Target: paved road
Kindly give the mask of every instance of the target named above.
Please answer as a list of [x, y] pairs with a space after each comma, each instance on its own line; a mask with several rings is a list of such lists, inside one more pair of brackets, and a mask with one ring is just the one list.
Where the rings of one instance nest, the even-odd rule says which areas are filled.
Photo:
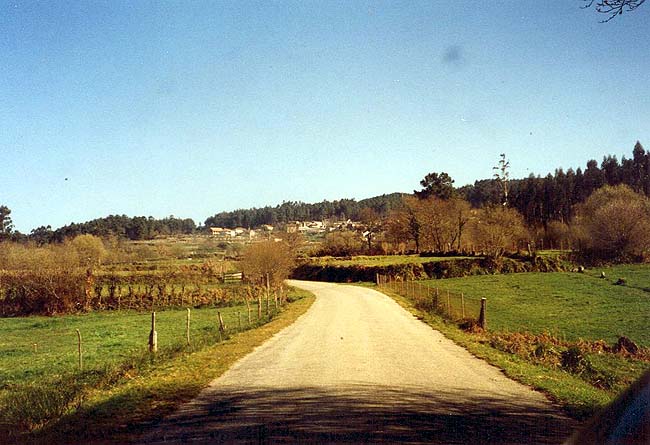
[[497, 369], [476, 358], [412, 316], [388, 297], [373, 290], [358, 287], [323, 283], [294, 281], [292, 285], [314, 292], [317, 298], [310, 310], [294, 323], [237, 363], [198, 397], [160, 424], [157, 429], [143, 438], [142, 443], [281, 443], [285, 442], [318, 443], [561, 443], [571, 432], [574, 425], [540, 394], [507, 378]]

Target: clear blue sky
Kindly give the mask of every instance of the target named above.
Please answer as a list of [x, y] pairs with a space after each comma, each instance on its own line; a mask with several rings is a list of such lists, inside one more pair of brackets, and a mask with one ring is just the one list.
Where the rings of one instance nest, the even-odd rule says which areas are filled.
[[198, 223], [218, 211], [277, 204], [285, 200], [359, 199], [396, 191], [411, 192], [428, 172], [448, 171], [458, 186], [489, 177], [502, 151], [510, 158], [514, 178], [551, 172], [557, 167], [584, 167], [587, 160], [609, 154], [630, 156], [636, 139], [650, 147], [650, 4], [603, 25], [595, 11], [580, 9], [581, 0], [476, 2], [404, 1], [239, 1], [0, 1], [0, 203], [10, 207], [16, 228], [26, 233], [40, 225], [58, 226], [113, 214], [192, 217]]

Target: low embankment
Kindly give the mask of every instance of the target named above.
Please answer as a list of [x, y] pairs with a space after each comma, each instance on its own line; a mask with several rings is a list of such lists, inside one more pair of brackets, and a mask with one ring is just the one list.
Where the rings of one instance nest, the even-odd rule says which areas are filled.
[[397, 262], [390, 264], [372, 265], [348, 263], [338, 264], [322, 264], [310, 261], [299, 265], [292, 274], [293, 279], [335, 282], [375, 282], [378, 274], [404, 280], [435, 279], [462, 277], [476, 275], [485, 275], [527, 272], [552, 272], [565, 271], [572, 268], [571, 264], [561, 257], [536, 256], [538, 257], [504, 258], [494, 259], [481, 257], [469, 258], [468, 257], [440, 259], [429, 261], [415, 261], [407, 263]]

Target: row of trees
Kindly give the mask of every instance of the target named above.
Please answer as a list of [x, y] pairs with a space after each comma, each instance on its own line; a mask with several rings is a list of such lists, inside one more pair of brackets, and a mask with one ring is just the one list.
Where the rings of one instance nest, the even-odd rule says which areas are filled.
[[[565, 175], [561, 169], [545, 178], [534, 177], [514, 181], [509, 179], [509, 163], [503, 154], [495, 169], [494, 179], [459, 189], [453, 187], [453, 181], [447, 173], [430, 173], [420, 182], [422, 189], [407, 197], [385, 217], [369, 208], [361, 209], [360, 218], [363, 223], [358, 234], [333, 233], [327, 237], [320, 253], [326, 255], [350, 255], [355, 253], [394, 252], [479, 252], [496, 258], [507, 251], [532, 250], [542, 247], [575, 248], [586, 257], [623, 260], [638, 259], [650, 248], [650, 235], [644, 235], [650, 227], [650, 209], [647, 195], [650, 191], [650, 154], [637, 142], [631, 159], [625, 159], [619, 164], [615, 156], [606, 156], [599, 168], [595, 161], [588, 161], [586, 172], [569, 170]], [[361, 233], [367, 244], [363, 248]]]
[[444, 253], [452, 251], [457, 252], [480, 252], [492, 256], [501, 256], [508, 250], [517, 250], [526, 246], [530, 239], [522, 217], [515, 209], [500, 205], [487, 205], [480, 209], [473, 209], [467, 201], [459, 197], [451, 197], [445, 199], [432, 195], [425, 198], [415, 196], [405, 197], [403, 207], [390, 213], [383, 221], [381, 238], [384, 242], [384, 249], [397, 252], [413, 251], [417, 253], [426, 252]]
[[567, 223], [556, 221], [550, 222], [545, 231], [526, 225], [523, 217], [515, 208], [504, 205], [489, 204], [479, 209], [472, 208], [468, 202], [458, 197], [443, 199], [433, 195], [423, 198], [412, 196], [405, 198], [402, 208], [393, 211], [386, 217], [377, 216], [370, 226], [363, 226], [358, 231], [336, 232], [328, 235], [320, 250], [320, 255], [348, 256], [363, 253], [382, 253], [429, 252], [438, 254], [451, 252], [458, 253], [477, 253], [497, 258], [508, 252], [522, 251], [530, 253], [546, 244], [547, 247], [570, 248], [581, 254], [584, 259], [600, 259], [626, 261], [643, 259], [650, 247], [650, 199], [626, 185], [620, 184], [616, 186], [605, 185], [590, 195], [584, 203], [577, 204], [572, 211], [575, 216]]
[[[10, 216], [11, 210], [3, 204], [0, 208], [0, 241], [11, 240], [20, 242], [33, 241], [40, 245], [67, 240], [82, 234], [89, 234], [105, 238], [114, 237], [133, 240], [148, 240], [159, 236], [191, 234], [200, 229], [191, 218], [179, 218], [172, 216], [160, 219], [142, 216], [130, 217], [123, 215], [111, 215], [82, 223], [72, 223], [56, 229], [49, 226], [41, 226], [31, 231], [28, 236], [13, 230], [13, 224]], [[399, 205], [402, 193], [394, 193], [357, 201], [349, 198], [336, 201], [325, 201], [313, 204], [298, 202], [284, 202], [280, 205], [273, 207], [268, 206], [263, 208], [241, 209], [230, 212], [222, 212], [206, 219], [204, 227], [258, 227], [264, 224], [272, 225], [298, 221], [333, 219], [338, 220], [352, 219], [357, 221], [363, 208], [371, 208], [380, 214], [385, 215], [392, 209]]]

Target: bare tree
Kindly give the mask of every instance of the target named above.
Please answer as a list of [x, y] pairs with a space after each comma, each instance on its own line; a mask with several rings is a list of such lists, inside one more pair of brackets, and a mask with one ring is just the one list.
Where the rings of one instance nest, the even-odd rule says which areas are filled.
[[498, 165], [493, 167], [493, 169], [495, 172], [493, 176], [495, 180], [499, 183], [502, 189], [504, 202], [503, 203], [504, 207], [508, 202], [508, 193], [509, 171], [510, 163], [508, 159], [507, 161], [505, 153], [500, 154], [501, 159], [499, 160]]
[[643, 4], [646, 0], [582, 0], [586, 4], [582, 7], [586, 9], [591, 7], [595, 4], [596, 11], [610, 16], [606, 19], [602, 20], [601, 23], [605, 23], [608, 22], [617, 16], [622, 15], [624, 11], [629, 12], [634, 10]]
[[410, 241], [415, 241], [416, 253], [419, 253], [419, 238], [417, 235], [414, 237], [411, 230], [410, 225], [411, 220], [415, 218], [413, 214], [407, 210], [400, 209], [398, 210], [392, 210], [386, 219], [385, 227], [384, 238], [392, 247], [392, 251], [395, 252], [404, 253], [408, 248]]
[[286, 243], [282, 242], [268, 241], [261, 242], [252, 244], [245, 249], [241, 263], [243, 271], [246, 277], [255, 283], [264, 285], [268, 282], [270, 286], [277, 287], [286, 279], [294, 268], [295, 258], [294, 254]]
[[343, 256], [349, 256], [357, 254], [362, 250], [363, 244], [363, 240], [357, 232], [351, 231], [337, 231], [327, 234], [321, 246], [320, 251], [320, 255]]
[[519, 241], [526, 237], [526, 230], [522, 216], [515, 209], [502, 206], [487, 206], [478, 211], [478, 217], [472, 221], [472, 234], [474, 242], [490, 257], [494, 258], [498, 258], [504, 255], [508, 249], [514, 245]]
[[574, 223], [573, 232], [580, 250], [597, 257], [608, 259], [627, 259], [631, 256], [639, 256], [650, 249], [650, 199], [634, 191], [626, 185], [605, 186], [595, 191], [584, 203], [579, 206]]
[[377, 233], [381, 231], [383, 223], [381, 218], [374, 209], [369, 207], [365, 207], [360, 211], [359, 218], [363, 225], [363, 235], [367, 242], [368, 250], [369, 252], [372, 251], [372, 243]]
[[421, 246], [426, 250], [441, 252], [447, 251], [454, 248], [461, 249], [461, 238], [470, 213], [470, 207], [468, 202], [459, 198], [441, 199], [435, 196], [431, 196], [425, 199], [417, 199], [413, 197], [404, 198], [405, 210], [397, 213], [389, 225], [393, 236], [403, 236], [414, 241], [418, 252]]

